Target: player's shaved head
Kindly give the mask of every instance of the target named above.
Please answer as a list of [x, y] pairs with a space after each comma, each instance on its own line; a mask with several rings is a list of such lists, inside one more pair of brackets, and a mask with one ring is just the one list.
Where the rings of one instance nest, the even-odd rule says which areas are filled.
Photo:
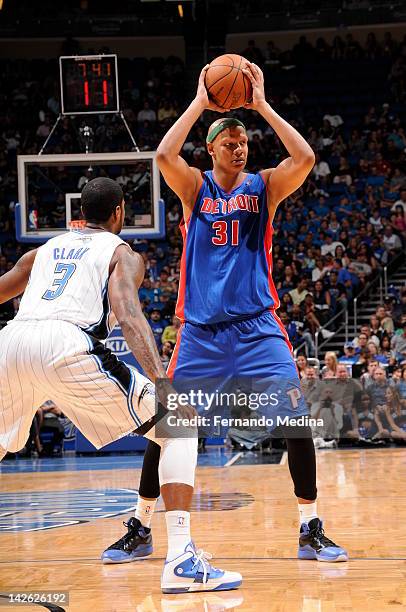
[[123, 192], [121, 187], [115, 180], [105, 177], [98, 177], [88, 182], [84, 187], [81, 194], [81, 203], [82, 211], [86, 221], [93, 222], [106, 222], [111, 216], [118, 206], [120, 206], [123, 200]]

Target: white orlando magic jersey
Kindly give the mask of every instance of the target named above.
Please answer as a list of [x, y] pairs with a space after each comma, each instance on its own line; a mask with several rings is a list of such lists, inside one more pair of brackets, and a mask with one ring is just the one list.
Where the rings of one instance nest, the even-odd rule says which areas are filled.
[[116, 321], [109, 304], [108, 293], [109, 265], [114, 252], [118, 245], [125, 244], [121, 238], [107, 231], [91, 232], [71, 231], [50, 240], [38, 249], [28, 284], [22, 299], [15, 321], [60, 320], [73, 323], [97, 339], [105, 339], [115, 325]]

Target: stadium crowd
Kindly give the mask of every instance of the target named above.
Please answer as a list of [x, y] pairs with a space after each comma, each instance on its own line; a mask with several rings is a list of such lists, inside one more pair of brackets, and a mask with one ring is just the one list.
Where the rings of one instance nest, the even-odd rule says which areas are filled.
[[[252, 40], [241, 53], [264, 68], [269, 101], [302, 132], [316, 152], [316, 164], [305, 185], [279, 207], [274, 221], [273, 276], [281, 303], [279, 312], [294, 347], [306, 344], [306, 356], [314, 355], [314, 336], [333, 316], [345, 310], [375, 274], [406, 248], [406, 135], [402, 126], [406, 93], [406, 39], [396, 42], [388, 32], [380, 41], [371, 32], [363, 47], [349, 35], [336, 38], [330, 46], [322, 37], [313, 46], [303, 36], [291, 51], [280, 52], [272, 41], [262, 50]], [[10, 269], [26, 248], [15, 241], [14, 209], [17, 198], [16, 155], [38, 153], [60, 111], [55, 61], [0, 61], [0, 78], [6, 86], [0, 90], [0, 275]], [[342, 354], [326, 355], [322, 378], [338, 377], [350, 368], [361, 377], [365, 411], [374, 409], [368, 383], [383, 375], [391, 375], [391, 395], [406, 401], [406, 288], [388, 297], [354, 339], [343, 347]], [[119, 60], [122, 110], [141, 151], [154, 150], [163, 134], [185, 108], [185, 69], [181, 60], [173, 57], [148, 60]], [[174, 313], [179, 278], [182, 241], [178, 226], [181, 220], [181, 204], [162, 182], [161, 192], [166, 204], [166, 239], [157, 241], [133, 240], [132, 247], [143, 255], [147, 273], [139, 293], [164, 363], [168, 364], [180, 325]], [[255, 112], [239, 109], [233, 113], [245, 122], [249, 139], [249, 171], [276, 165], [286, 155], [274, 133]], [[131, 147], [125, 127], [116, 116], [102, 115], [85, 119], [94, 129], [94, 152], [128, 151]], [[206, 129], [215, 116], [207, 111], [192, 130], [182, 150], [187, 162], [203, 170], [211, 167], [205, 144]], [[49, 142], [47, 153], [66, 153], [82, 151], [79, 126], [83, 120], [64, 117]], [[118, 177], [128, 201], [137, 202], [140, 171], [124, 167]], [[375, 91], [352, 97], [357, 84], [330, 77], [344, 73], [355, 66], [359, 80], [373, 78]], [[18, 308], [18, 298], [0, 307], [0, 325], [12, 317]], [[329, 90], [314, 93], [309, 75], [309, 61], [322, 88], [328, 74]], [[312, 380], [319, 373], [308, 366], [302, 368], [304, 378]], [[382, 430], [392, 431], [388, 415], [382, 421]], [[58, 224], [57, 206], [54, 218], [50, 212], [45, 222]], [[332, 326], [321, 332], [327, 339], [332, 333]], [[92, 176], [83, 176], [82, 186]], [[358, 429], [353, 422], [350, 431]]]

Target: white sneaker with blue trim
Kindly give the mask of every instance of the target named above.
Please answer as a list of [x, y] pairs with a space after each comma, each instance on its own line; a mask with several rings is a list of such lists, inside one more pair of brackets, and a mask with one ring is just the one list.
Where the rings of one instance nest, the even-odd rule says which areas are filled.
[[237, 589], [242, 583], [242, 577], [239, 573], [226, 571], [211, 566], [208, 562], [212, 555], [201, 550], [196, 550], [193, 542], [190, 542], [186, 547], [183, 554], [170, 561], [166, 561], [164, 567], [161, 580], [162, 593], [182, 593], [202, 591], [215, 591]]

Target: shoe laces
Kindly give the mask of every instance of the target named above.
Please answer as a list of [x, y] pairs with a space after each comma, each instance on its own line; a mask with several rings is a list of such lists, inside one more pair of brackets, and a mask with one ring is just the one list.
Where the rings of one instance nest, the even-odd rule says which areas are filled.
[[194, 568], [200, 563], [203, 569], [203, 583], [207, 583], [208, 577], [210, 570], [210, 564], [207, 562], [214, 557], [212, 554], [207, 552], [202, 549], [198, 549], [195, 553], [194, 560], [192, 568]]
[[321, 545], [326, 547], [328, 546], [332, 546], [336, 547], [337, 545], [331, 540], [325, 536], [324, 530], [321, 523], [319, 523], [319, 525], [313, 529], [310, 533], [311, 537], [318, 541]]
[[131, 543], [134, 538], [138, 535], [138, 531], [128, 522], [123, 521], [123, 525], [128, 529], [128, 531], [117, 543], [118, 545], [122, 542], [124, 550], [126, 550]]

